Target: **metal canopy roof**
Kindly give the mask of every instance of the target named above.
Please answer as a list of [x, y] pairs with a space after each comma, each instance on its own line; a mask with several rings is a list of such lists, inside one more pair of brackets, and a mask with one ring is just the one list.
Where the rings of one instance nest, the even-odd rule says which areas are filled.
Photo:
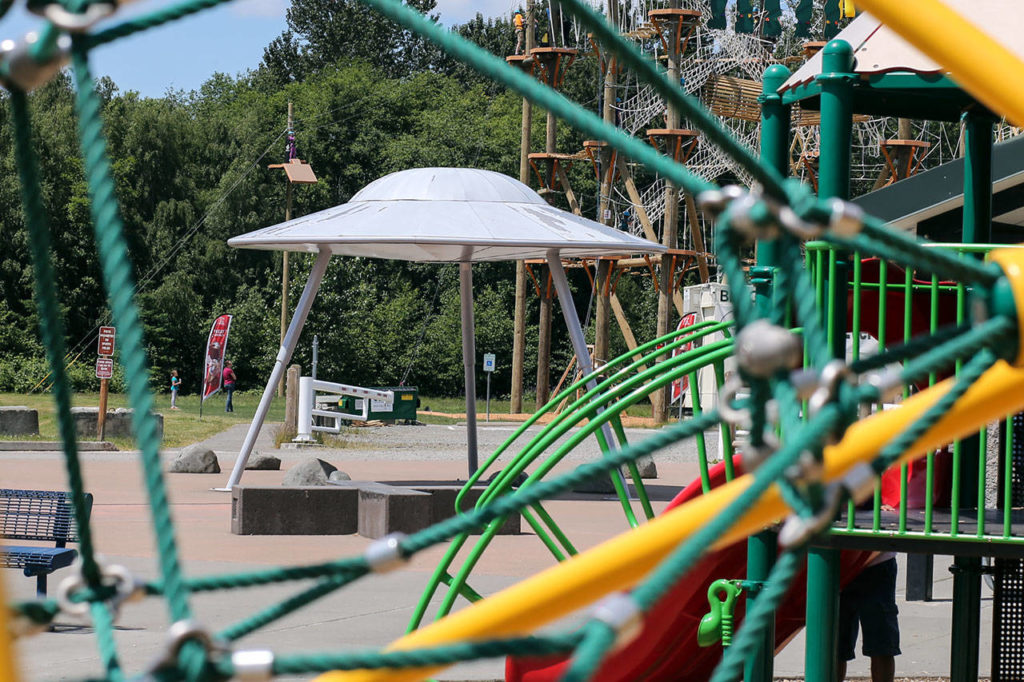
[[531, 188], [503, 174], [485, 170], [456, 168], [424, 168], [396, 172], [370, 183], [345, 204], [230, 239], [228, 245], [243, 248], [315, 252], [323, 248], [334, 254], [413, 261], [466, 262], [544, 258], [552, 248], [565, 257], [664, 252], [663, 246], [550, 206]]
[[[962, 223], [964, 176], [964, 159], [956, 159], [950, 162], [864, 195], [853, 201], [866, 211], [882, 219], [893, 226], [944, 241], [959, 241]], [[993, 146], [993, 217], [995, 241], [1022, 241], [1024, 233], [1012, 234], [1024, 225], [1024, 135]], [[1007, 239], [998, 239], [1001, 233]]]
[[[835, 37], [845, 41], [853, 47], [856, 60], [855, 73], [866, 76], [897, 72], [920, 74], [934, 74], [945, 73], [944, 69], [867, 12], [861, 14]], [[945, 0], [946, 4], [1024, 59], [1024, 14], [1020, 10], [1020, 0]], [[780, 93], [811, 81], [822, 72], [822, 52], [819, 51], [789, 78], [779, 91]]]
[[[980, 106], [949, 77], [943, 68], [901, 38], [868, 13], [862, 13], [835, 37], [851, 44], [856, 61], [854, 72], [861, 77], [850, 90], [854, 112], [868, 115], [897, 116], [955, 122], [965, 108]], [[1024, 57], [1024, 13], [1020, 12], [1019, 0], [947, 0], [948, 4], [1016, 53]], [[820, 50], [790, 77], [779, 90], [786, 103], [801, 102], [802, 106], [814, 109], [822, 89], [815, 78], [821, 74], [823, 56]]]

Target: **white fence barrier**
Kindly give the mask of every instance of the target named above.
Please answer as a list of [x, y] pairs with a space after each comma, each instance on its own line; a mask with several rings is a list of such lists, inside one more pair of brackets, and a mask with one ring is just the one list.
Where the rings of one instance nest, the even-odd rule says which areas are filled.
[[[393, 391], [382, 391], [318, 380], [308, 377], [300, 377], [297, 434], [292, 442], [310, 442], [314, 440], [311, 432], [316, 431], [338, 434], [343, 420], [352, 420], [367, 421], [372, 401], [379, 401], [393, 406], [394, 396]], [[320, 396], [336, 396], [331, 402], [337, 402], [337, 396], [352, 396], [358, 398], [357, 405], [362, 404], [361, 413], [351, 414], [333, 410], [322, 409], [322, 405], [329, 401], [320, 399]], [[315, 416], [331, 420], [332, 424], [328, 426], [321, 426], [314, 423]]]

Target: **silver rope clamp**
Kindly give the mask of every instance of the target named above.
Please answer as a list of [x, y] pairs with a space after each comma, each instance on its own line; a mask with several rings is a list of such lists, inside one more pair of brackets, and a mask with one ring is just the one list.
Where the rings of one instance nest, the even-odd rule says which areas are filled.
[[832, 523], [838, 513], [843, 497], [843, 485], [833, 483], [826, 488], [825, 501], [820, 512], [807, 518], [794, 514], [790, 515], [783, 524], [779, 532], [778, 540], [780, 548], [787, 549], [801, 546], [817, 535], [825, 531]]
[[592, 619], [602, 622], [611, 628], [616, 634], [614, 648], [618, 649], [627, 645], [636, 639], [640, 634], [643, 628], [643, 613], [635, 599], [629, 594], [622, 592], [618, 592], [609, 595], [600, 601], [596, 603], [590, 615]]
[[[115, 594], [106, 601], [112, 620], [116, 622], [123, 604], [142, 600], [146, 595], [145, 584], [124, 567], [119, 565], [105, 565], [101, 557], [97, 557], [101, 576], [101, 585], [115, 589]], [[73, 601], [73, 595], [88, 586], [81, 570], [82, 562], [78, 561], [75, 565], [78, 569], [59, 584], [56, 597], [57, 602], [62, 612], [74, 617], [83, 618], [89, 614], [91, 604], [87, 601]]]
[[29, 31], [20, 42], [9, 39], [0, 41], [0, 64], [7, 64], [7, 73], [3, 84], [9, 87], [13, 86], [24, 92], [29, 92], [46, 83], [68, 63], [71, 43], [70, 38], [65, 35], [58, 38], [54, 54], [48, 59], [39, 62], [32, 54], [33, 46], [39, 41], [39, 33]]
[[739, 366], [750, 376], [766, 379], [771, 377], [781, 370], [796, 368], [802, 362], [803, 352], [802, 345], [797, 336], [788, 330], [760, 318], [743, 327], [737, 336], [736, 343], [736, 355]]
[[100, 21], [113, 15], [117, 8], [117, 3], [107, 2], [97, 2], [87, 6], [83, 12], [71, 12], [59, 3], [51, 3], [38, 10], [31, 10], [36, 14], [47, 19], [56, 27], [67, 33], [83, 33], [89, 30]]
[[408, 537], [403, 533], [398, 532], [390, 534], [375, 541], [367, 547], [364, 553], [364, 559], [373, 573], [386, 573], [397, 569], [407, 563], [408, 559], [404, 554], [401, 547], [401, 542]]
[[756, 446], [748, 440], [737, 448], [741, 456], [741, 463], [744, 473], [751, 473], [755, 471], [776, 452], [781, 448], [781, 444], [773, 429], [768, 429], [762, 435], [762, 443]]
[[836, 359], [827, 363], [821, 372], [817, 389], [813, 392], [808, 401], [809, 415], [814, 416], [829, 402], [836, 398], [840, 382], [849, 375], [849, 368], [843, 360]]
[[895, 363], [878, 371], [863, 375], [861, 382], [873, 387], [878, 392], [878, 400], [885, 402], [901, 396], [905, 383], [903, 379], [902, 368], [899, 364]]
[[828, 229], [834, 235], [844, 238], [853, 238], [861, 232], [864, 226], [864, 210], [856, 204], [836, 198], [827, 201], [831, 209]]
[[274, 652], [267, 650], [245, 650], [232, 652], [231, 659], [233, 674], [232, 679], [242, 682], [264, 682], [272, 679], [273, 674]]
[[862, 462], [856, 465], [846, 472], [839, 482], [846, 490], [855, 503], [859, 504], [865, 501], [873, 495], [879, 477], [871, 465]]
[[208, 631], [195, 620], [181, 620], [172, 624], [168, 629], [166, 647], [163, 653], [151, 662], [147, 669], [147, 673], [150, 678], [158, 671], [175, 667], [180, 653], [184, 645], [190, 641], [196, 642], [202, 646], [208, 658], [213, 658], [229, 651], [226, 644], [212, 637]]
[[713, 190], [707, 190], [698, 194], [695, 198], [696, 203], [702, 211], [709, 214], [713, 217], [717, 217], [728, 207], [730, 203], [742, 197], [747, 194], [746, 190], [736, 185], [729, 185], [722, 188]]

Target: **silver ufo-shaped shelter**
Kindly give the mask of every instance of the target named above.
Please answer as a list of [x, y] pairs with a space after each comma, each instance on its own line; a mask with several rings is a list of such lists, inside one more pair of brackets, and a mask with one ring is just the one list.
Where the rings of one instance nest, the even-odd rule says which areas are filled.
[[664, 252], [666, 247], [550, 206], [531, 188], [503, 174], [485, 170], [458, 168], [420, 168], [393, 173], [368, 184], [347, 203], [230, 239], [227, 243], [232, 247], [317, 253], [317, 257], [278, 354], [276, 363], [226, 488], [237, 485], [279, 382], [293, 350], [331, 255], [342, 255], [426, 262], [458, 262], [460, 266], [463, 349], [466, 380], [467, 442], [470, 474], [476, 469], [475, 358], [471, 262], [547, 258], [581, 370], [585, 375], [592, 373], [584, 337], [561, 262], [562, 257], [590, 257]]

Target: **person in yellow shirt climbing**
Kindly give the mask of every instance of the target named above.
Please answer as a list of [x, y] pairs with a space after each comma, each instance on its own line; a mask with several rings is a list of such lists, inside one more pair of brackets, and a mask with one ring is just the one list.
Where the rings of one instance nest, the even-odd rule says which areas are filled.
[[514, 13], [513, 21], [516, 37], [516, 43], [514, 52], [515, 56], [521, 54], [524, 42], [524, 19], [521, 12], [518, 11]]

